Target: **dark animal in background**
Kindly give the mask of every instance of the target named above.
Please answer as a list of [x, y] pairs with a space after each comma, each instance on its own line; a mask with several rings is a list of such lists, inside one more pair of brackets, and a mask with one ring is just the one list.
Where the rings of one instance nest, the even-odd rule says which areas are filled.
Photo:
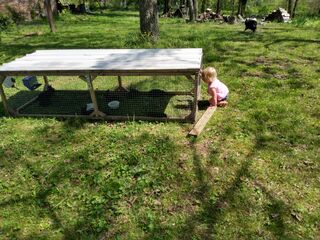
[[244, 32], [245, 31], [248, 29], [253, 30], [251, 31], [255, 32], [257, 28], [257, 20], [254, 18], [249, 19], [251, 18], [245, 20], [245, 28]]

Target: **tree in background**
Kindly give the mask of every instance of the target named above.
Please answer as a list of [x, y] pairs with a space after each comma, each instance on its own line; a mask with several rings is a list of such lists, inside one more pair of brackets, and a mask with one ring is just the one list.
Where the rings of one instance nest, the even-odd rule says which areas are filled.
[[180, 2], [179, 7], [182, 8], [183, 6], [186, 7], [187, 3], [186, 1], [188, 0], [180, 0]]
[[188, 0], [189, 15], [189, 18], [190, 22], [196, 21], [195, 20], [195, 16], [194, 11], [193, 0]]
[[236, 0], [232, 0], [231, 3], [231, 10], [232, 8], [231, 12], [232, 11], [231, 15], [233, 16], [234, 15], [235, 1]]
[[153, 40], [157, 40], [159, 35], [158, 15], [157, 6], [157, 0], [140, 0], [139, 4], [140, 20], [140, 29], [142, 34], [145, 34], [152, 37]]
[[298, 0], [295, 0], [295, 2], [292, 10], [292, 14], [291, 15], [293, 19], [295, 17], [295, 13], [298, 2]]
[[207, 9], [208, 1], [209, 0], [202, 0], [201, 5], [201, 12], [203, 12]]
[[127, 0], [121, 0], [120, 3], [120, 7], [125, 8], [127, 8]]
[[195, 21], [198, 14], [198, 1], [196, 0], [188, 0], [187, 4], [189, 8], [189, 18], [190, 22], [191, 22]]
[[288, 0], [287, 6], [287, 10], [291, 17], [292, 15], [292, 0]]
[[[236, 13], [238, 12], [243, 15], [248, 14], [252, 14], [256, 15], [263, 16], [271, 12], [279, 7], [283, 8], [288, 9], [288, 13], [292, 13], [296, 0], [235, 0], [193, 0], [192, 0], [192, 4], [194, 15], [194, 19], [198, 12], [197, 8], [203, 12], [208, 8], [212, 8], [215, 12], [216, 10], [218, 1], [220, 2], [220, 10], [227, 11], [230, 13], [238, 14]], [[139, 4], [140, 0], [60, 0], [63, 5], [73, 4], [77, 5], [84, 2], [88, 5], [88, 4], [92, 3], [103, 8], [111, 7], [112, 8], [122, 8], [139, 9]], [[320, 7], [320, 0], [309, 0], [299, 1], [296, 6], [297, 11], [302, 14], [318, 14]], [[187, 10], [190, 0], [158, 0], [158, 12], [161, 6], [161, 12], [166, 13], [171, 6], [171, 10], [176, 10], [176, 8], [182, 9], [182, 6], [187, 7], [183, 10]], [[45, 0], [38, 0], [43, 3]], [[53, 2], [56, 0], [52, 0], [52, 4]], [[51, 6], [54, 8], [54, 5]], [[23, 0], [28, 1], [30, 0]]]
[[237, 15], [239, 15], [243, 16], [245, 12], [247, 1], [248, 0], [239, 0]]
[[47, 18], [49, 23], [50, 27], [52, 33], [56, 32], [56, 28], [54, 22], [53, 14], [51, 5], [51, 1], [49, 0], [45, 0], [44, 3], [46, 11]]
[[288, 0], [287, 4], [288, 8], [287, 10], [291, 17], [292, 18], [294, 18], [296, 10], [297, 4], [298, 4], [298, 0]]
[[171, 8], [171, 0], [165, 0], [164, 2], [164, 6], [163, 15], [165, 15], [169, 13]]
[[194, 12], [195, 18], [197, 18], [198, 14], [198, 0], [193, 0]]
[[217, 0], [216, 7], [216, 13], [219, 14], [221, 13], [221, 0]]

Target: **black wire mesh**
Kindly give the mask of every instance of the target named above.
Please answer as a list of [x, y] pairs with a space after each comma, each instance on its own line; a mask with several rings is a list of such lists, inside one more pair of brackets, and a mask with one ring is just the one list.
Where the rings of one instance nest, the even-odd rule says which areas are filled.
[[[106, 116], [133, 117], [166, 118], [179, 118], [183, 119], [190, 115], [193, 108], [194, 95], [193, 97], [194, 82], [189, 81], [185, 76], [152, 76], [146, 77], [142, 76], [138, 77], [99, 77], [93, 80], [94, 93], [96, 97], [99, 111], [104, 112]], [[30, 91], [23, 89], [14, 93], [8, 100], [10, 107], [19, 111], [20, 115], [35, 115], [44, 116], [48, 115], [69, 116], [73, 116], [90, 115], [94, 110], [90, 93], [86, 82], [78, 78], [62, 77], [50, 78], [50, 87], [44, 91]], [[26, 104], [31, 99], [35, 100]]]

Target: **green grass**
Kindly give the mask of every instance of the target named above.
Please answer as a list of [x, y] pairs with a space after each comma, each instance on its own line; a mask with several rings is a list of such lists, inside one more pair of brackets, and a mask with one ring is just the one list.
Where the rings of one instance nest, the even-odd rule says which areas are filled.
[[[58, 33], [49, 34], [47, 23], [39, 22], [22, 25], [2, 35], [0, 50], [0, 61], [4, 63], [39, 49], [72, 48], [150, 48], [201, 47], [204, 51], [204, 66], [216, 66], [221, 80], [229, 86], [231, 93], [229, 106], [216, 112], [199, 139], [185, 138], [191, 124], [135, 122], [114, 123], [67, 120], [5, 117], [2, 105], [0, 111], [0, 239], [318, 239], [320, 235], [320, 149], [320, 86], [320, 38], [319, 25], [305, 26], [285, 24], [270, 24], [259, 26], [257, 33], [244, 32], [242, 25], [196, 24], [187, 24], [180, 20], [170, 19], [160, 19], [161, 36], [157, 44], [139, 37], [138, 15], [134, 12], [106, 12], [100, 16], [62, 16], [57, 22]], [[25, 33], [43, 31], [41, 36], [24, 37]], [[61, 87], [64, 83], [60, 78], [50, 80]], [[204, 84], [202, 90], [203, 98], [207, 97]], [[15, 95], [16, 90], [8, 90], [9, 96]]]

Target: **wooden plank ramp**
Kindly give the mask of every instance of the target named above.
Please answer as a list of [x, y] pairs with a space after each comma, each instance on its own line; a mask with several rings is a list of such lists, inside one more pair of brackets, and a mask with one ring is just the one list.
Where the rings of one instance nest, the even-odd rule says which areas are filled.
[[196, 136], [200, 135], [207, 123], [210, 119], [215, 111], [216, 111], [217, 107], [208, 107], [207, 109], [201, 117], [193, 127], [191, 131], [190, 131], [188, 135], [198, 137]]

